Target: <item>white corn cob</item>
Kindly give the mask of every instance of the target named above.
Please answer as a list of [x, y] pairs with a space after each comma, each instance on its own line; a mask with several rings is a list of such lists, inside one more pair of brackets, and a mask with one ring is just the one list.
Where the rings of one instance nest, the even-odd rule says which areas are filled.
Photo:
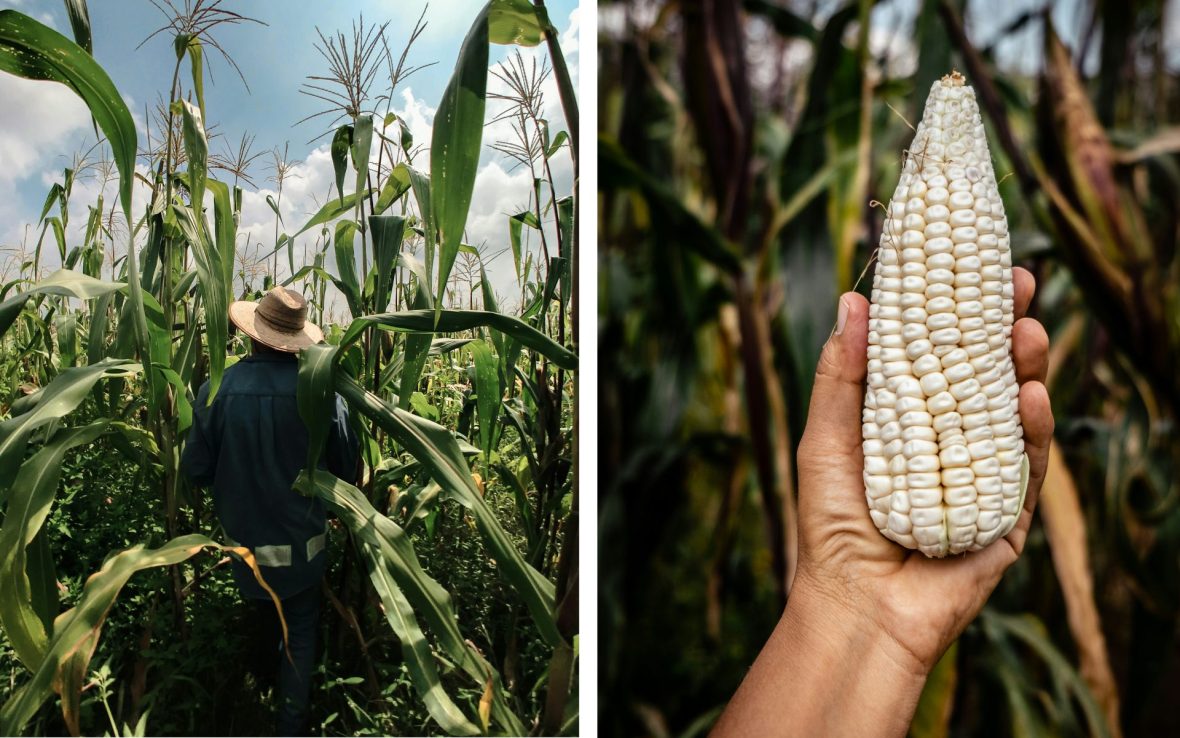
[[869, 317], [867, 383], [863, 416], [864, 481], [871, 519], [885, 537], [935, 558], [983, 548], [1011, 531], [1022, 509], [1027, 481], [1027, 466], [1018, 411], [1018, 390], [1011, 354], [1014, 295], [1008, 228], [974, 91], [956, 71], [933, 85], [889, 208], [878, 250]]

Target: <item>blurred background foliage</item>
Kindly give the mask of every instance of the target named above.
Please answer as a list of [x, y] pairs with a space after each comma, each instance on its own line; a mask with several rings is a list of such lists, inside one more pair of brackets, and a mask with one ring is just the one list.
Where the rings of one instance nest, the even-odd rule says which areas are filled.
[[1180, 433], [1180, 274], [1176, 251], [1180, 226], [1180, 5], [1159, 0], [1075, 0], [1053, 3], [911, 0], [824, 2], [820, 0], [639, 0], [599, 4], [600, 423], [600, 537], [601, 727], [607, 735], [691, 736], [707, 732], [782, 612], [795, 566], [794, 452], [804, 426], [814, 366], [834, 322], [838, 293], [856, 287], [878, 241], [883, 211], [932, 81], [957, 67], [977, 90], [1019, 261], [1039, 280], [1031, 313], [1051, 335], [1050, 388], [1058, 429], [1050, 469], [1026, 553], [930, 678], [912, 727], [913, 736], [1180, 735], [1180, 619]]

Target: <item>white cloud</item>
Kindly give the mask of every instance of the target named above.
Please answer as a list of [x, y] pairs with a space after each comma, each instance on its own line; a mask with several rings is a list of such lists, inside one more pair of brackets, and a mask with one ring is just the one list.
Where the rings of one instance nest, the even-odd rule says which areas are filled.
[[[412, 87], [407, 87], [401, 91], [402, 106], [391, 110], [407, 125], [413, 138], [413, 150], [420, 148], [424, 153], [423, 162], [429, 158], [428, 154], [432, 129], [433, 121], [437, 108], [416, 97]], [[396, 126], [392, 125], [386, 135], [397, 141]]]
[[0, 109], [0, 186], [10, 185], [37, 171], [55, 157], [69, 154], [78, 146], [76, 133], [90, 127], [90, 114], [82, 100], [71, 90], [59, 83], [26, 80], [5, 74], [0, 76], [0, 99], [7, 101]]
[[[36, 177], [46, 189], [59, 179], [65, 156], [74, 151], [90, 127], [90, 116], [83, 103], [61, 85], [26, 82], [0, 75], [0, 99], [21, 100], [23, 104], [0, 107], [0, 195], [13, 193]], [[508, 217], [530, 206], [533, 174], [525, 167], [512, 168], [512, 162], [491, 148], [491, 144], [510, 135], [509, 123], [500, 122], [485, 127], [481, 163], [476, 176], [465, 241], [484, 249], [489, 258], [489, 278], [506, 309], [519, 305], [519, 291], [509, 248]], [[292, 167], [279, 199], [276, 184], [254, 177], [261, 188], [244, 190], [237, 250], [253, 259], [274, 249], [275, 216], [267, 201], [268, 196], [279, 200], [282, 221], [278, 232], [294, 233], [330, 198], [336, 196], [329, 142], [323, 142]], [[413, 166], [429, 172], [429, 146], [438, 101], [426, 101], [408, 86], [396, 94], [391, 108], [409, 127], [418, 151]], [[71, 206], [69, 243], [78, 244], [86, 222], [88, 208], [102, 193], [108, 210], [117, 200], [117, 181], [103, 185], [92, 177], [76, 181]], [[0, 196], [0, 245], [19, 242], [23, 224], [39, 215], [40, 200], [31, 214], [18, 198]], [[576, 88], [579, 33], [578, 10], [571, 12], [561, 42]], [[554, 135], [565, 126], [555, 80], [551, 76], [544, 85], [545, 113]], [[565, 147], [551, 162], [560, 197], [572, 192], [572, 163]], [[296, 269], [304, 263], [304, 251], [310, 253], [320, 232], [317, 227], [299, 237], [295, 249]], [[148, 188], [137, 181], [133, 217], [140, 217], [147, 207]], [[527, 65], [548, 57], [546, 46], [519, 49]], [[143, 112], [127, 99], [142, 140], [144, 133]], [[329, 311], [342, 320], [346, 315], [341, 297], [332, 298]], [[539, 256], [538, 234], [525, 229], [526, 246]], [[505, 102], [488, 100], [487, 120], [504, 110]], [[279, 281], [290, 275], [285, 249], [279, 256]], [[489, 92], [505, 92], [504, 84], [490, 75]], [[557, 254], [552, 223], [546, 229], [552, 256]], [[327, 269], [337, 274], [333, 250], [327, 250]], [[344, 192], [354, 190], [354, 175], [350, 170]], [[453, 37], [454, 24], [434, 23]], [[471, 0], [470, 5], [476, 9], [484, 0]], [[396, 141], [396, 123], [388, 133]], [[206, 206], [211, 215], [213, 203], [207, 197]], [[416, 210], [412, 196], [407, 199], [411, 209]], [[448, 6], [454, 17], [465, 17]], [[371, 159], [375, 164], [378, 141]]]
[[[442, 3], [435, 3], [427, 6], [424, 21], [426, 25], [419, 42], [429, 43], [442, 42], [453, 43], [458, 39], [459, 43], [465, 37], [472, 20], [485, 4], [487, 0], [447, 0]], [[403, 0], [385, 0], [379, 4], [379, 11], [373, 16], [392, 19], [390, 24], [391, 46], [399, 39], [399, 29], [404, 29], [404, 35], [408, 36], [409, 31], [422, 13], [424, 3], [410, 3]]]
[[563, 53], [567, 58], [579, 53], [580, 35], [580, 8], [574, 8], [569, 15], [568, 20], [568, 26], [565, 31], [560, 34], [559, 40]]
[[25, 241], [31, 251], [37, 236], [26, 224], [37, 216], [46, 190], [38, 192], [37, 212], [29, 214], [20, 193], [30, 186], [35, 189], [43, 171], [57, 170], [58, 177], [68, 158], [78, 147], [79, 134], [89, 129], [90, 117], [86, 106], [70, 89], [58, 83], [26, 80], [0, 73], [0, 99], [9, 102], [0, 107], [0, 248], [5, 249], [0, 256], [0, 276], [19, 265], [18, 253], [20, 244]]

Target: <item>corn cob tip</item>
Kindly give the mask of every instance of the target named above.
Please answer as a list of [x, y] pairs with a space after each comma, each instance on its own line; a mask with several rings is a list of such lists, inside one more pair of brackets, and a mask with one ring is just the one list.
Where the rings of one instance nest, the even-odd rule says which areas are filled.
[[942, 77], [941, 80], [942, 85], [948, 87], [960, 87], [965, 85], [965, 77], [953, 68], [951, 73]]

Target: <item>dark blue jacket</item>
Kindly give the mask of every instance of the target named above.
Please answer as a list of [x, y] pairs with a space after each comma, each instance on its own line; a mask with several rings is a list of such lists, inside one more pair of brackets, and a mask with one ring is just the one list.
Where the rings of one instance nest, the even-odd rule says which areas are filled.
[[[194, 408], [193, 419], [181, 461], [181, 470], [194, 485], [211, 487], [217, 514], [229, 539], [254, 550], [264, 578], [282, 599], [317, 584], [323, 574], [326, 558], [323, 552], [326, 517], [322, 503], [292, 490], [292, 484], [306, 463], [308, 432], [297, 410], [296, 389], [298, 362], [294, 355], [261, 354], [246, 357], [227, 369], [213, 405], [206, 407], [209, 389], [208, 381], [201, 387]], [[354, 480], [360, 448], [348, 422], [348, 412], [341, 398], [336, 397], [336, 410], [321, 466], [349, 483]], [[247, 567], [235, 558], [232, 564], [235, 578], [244, 596], [254, 598], [268, 597]]]

